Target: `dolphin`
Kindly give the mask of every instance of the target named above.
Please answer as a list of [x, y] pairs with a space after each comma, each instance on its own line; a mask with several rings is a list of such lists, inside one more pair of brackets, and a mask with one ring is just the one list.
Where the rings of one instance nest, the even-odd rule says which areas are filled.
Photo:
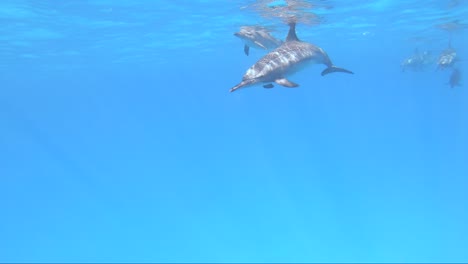
[[430, 51], [425, 51], [421, 53], [420, 53], [418, 49], [416, 48], [412, 56], [409, 57], [404, 60], [401, 64], [401, 68], [403, 72], [407, 69], [411, 69], [417, 71], [424, 70], [426, 66], [432, 62], [432, 56]]
[[440, 54], [437, 62], [438, 68], [442, 70], [453, 66], [458, 60], [457, 53], [455, 49], [453, 47], [452, 49], [451, 40], [450, 38], [448, 48], [447, 48], [441, 52], [443, 53]]
[[444, 23], [436, 25], [437, 28], [444, 30], [451, 33], [464, 29], [468, 28], [468, 25], [460, 22], [461, 21], [457, 19], [451, 22], [445, 23]]
[[269, 31], [263, 27], [255, 26], [242, 26], [239, 32], [234, 33], [234, 37], [235, 36], [241, 39], [244, 43], [244, 52], [248, 57], [250, 48], [251, 47], [259, 49], [268, 50], [276, 48], [282, 44], [282, 41], [277, 39], [271, 35]]
[[453, 88], [457, 86], [461, 86], [460, 79], [461, 81], [461, 74], [459, 70], [455, 68], [452, 72], [449, 81], [448, 85], [449, 84], [451, 88]]
[[440, 54], [437, 64], [439, 69], [444, 69], [450, 67], [452, 67], [457, 60], [457, 53], [454, 48], [449, 47]]
[[295, 73], [310, 64], [324, 64], [328, 67], [320, 73], [323, 76], [335, 72], [341, 72], [353, 74], [351, 71], [334, 66], [330, 59], [324, 50], [319, 47], [309, 43], [305, 42], [299, 40], [296, 34], [296, 23], [292, 21], [289, 25], [289, 31], [285, 42], [280, 46], [263, 57], [247, 70], [240, 83], [231, 88], [230, 93], [240, 88], [250, 86], [259, 83], [266, 83], [263, 88], [273, 88], [273, 82], [288, 88], [297, 87], [299, 85], [286, 79], [286, 77]]

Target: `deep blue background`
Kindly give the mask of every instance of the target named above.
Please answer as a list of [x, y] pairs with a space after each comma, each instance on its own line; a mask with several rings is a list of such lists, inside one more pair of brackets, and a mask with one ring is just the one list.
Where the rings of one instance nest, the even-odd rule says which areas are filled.
[[[298, 89], [250, 87], [229, 94], [228, 89], [239, 82], [246, 69], [265, 53], [254, 49], [249, 57], [243, 54], [241, 41], [232, 35], [241, 25], [265, 22], [275, 26], [277, 37], [284, 37], [288, 28], [275, 19], [260, 19], [258, 13], [239, 8], [252, 2], [184, 1], [40, 1], [11, 0], [0, 2], [0, 254], [0, 262], [46, 262], [121, 261], [184, 262], [231, 261], [430, 262], [468, 262], [468, 94], [465, 85], [452, 90], [446, 85], [451, 71], [435, 71], [435, 64], [423, 72], [401, 72], [400, 62], [416, 48], [433, 50], [435, 56], [447, 46], [449, 34], [434, 25], [467, 16], [467, 4], [461, 0], [459, 6], [448, 8], [448, 1], [361, 1], [349, 6], [334, 0], [335, 9], [319, 10], [328, 21], [320, 26], [298, 25], [298, 37], [324, 47], [336, 65], [355, 71], [356, 75], [336, 74], [320, 77], [323, 65], [312, 66], [291, 79], [301, 85]], [[463, 59], [467, 41], [466, 30], [453, 33], [452, 43]]]

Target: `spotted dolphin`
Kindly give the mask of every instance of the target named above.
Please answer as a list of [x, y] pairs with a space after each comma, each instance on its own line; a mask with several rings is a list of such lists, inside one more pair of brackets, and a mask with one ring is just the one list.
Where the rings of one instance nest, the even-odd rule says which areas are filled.
[[249, 51], [251, 47], [257, 49], [270, 50], [276, 48], [282, 44], [282, 41], [277, 39], [273, 36], [270, 33], [266, 28], [257, 26], [242, 26], [238, 32], [234, 33], [234, 35], [242, 40], [244, 44], [244, 53], [249, 56]]
[[411, 69], [416, 71], [420, 71], [425, 69], [427, 65], [429, 65], [433, 60], [432, 55], [430, 51], [425, 51], [421, 53], [420, 53], [418, 49], [415, 49], [414, 54], [411, 56], [407, 58], [401, 63], [401, 67], [402, 71], [406, 71], [406, 69]]
[[442, 51], [437, 62], [438, 68], [436, 69], [441, 69], [441, 70], [449, 68], [454, 66], [455, 63], [458, 62], [457, 51], [452, 47], [451, 43], [451, 39], [450, 38], [448, 48]]
[[449, 47], [440, 54], [437, 64], [438, 64], [438, 69], [445, 69], [453, 66], [457, 60], [457, 54], [456, 50], [450, 47]]
[[334, 66], [332, 62], [325, 51], [319, 47], [304, 41], [300, 41], [296, 34], [296, 23], [292, 21], [289, 25], [289, 31], [285, 42], [280, 46], [263, 57], [247, 70], [240, 83], [231, 88], [230, 93], [238, 89], [260, 83], [264, 83], [263, 88], [273, 88], [273, 82], [282, 86], [290, 88], [300, 86], [293, 82], [289, 81], [286, 77], [293, 74], [302, 69], [310, 64], [323, 64], [328, 67], [320, 73], [323, 76], [335, 72], [341, 72], [353, 74], [351, 71]]

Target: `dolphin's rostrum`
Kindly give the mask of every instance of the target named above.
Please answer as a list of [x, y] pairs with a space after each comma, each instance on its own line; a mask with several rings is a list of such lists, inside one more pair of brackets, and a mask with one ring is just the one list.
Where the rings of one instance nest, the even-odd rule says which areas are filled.
[[263, 88], [272, 88], [274, 82], [285, 87], [297, 87], [299, 85], [286, 79], [286, 76], [290, 75], [300, 70], [309, 64], [324, 64], [328, 67], [320, 73], [323, 76], [330, 73], [337, 72], [341, 72], [353, 74], [351, 71], [334, 66], [330, 59], [324, 50], [319, 47], [309, 43], [301, 41], [297, 37], [295, 28], [297, 23], [291, 22], [289, 25], [289, 31], [285, 42], [280, 46], [263, 57], [247, 70], [241, 82], [229, 90], [232, 92], [238, 89], [259, 83], [266, 83]]

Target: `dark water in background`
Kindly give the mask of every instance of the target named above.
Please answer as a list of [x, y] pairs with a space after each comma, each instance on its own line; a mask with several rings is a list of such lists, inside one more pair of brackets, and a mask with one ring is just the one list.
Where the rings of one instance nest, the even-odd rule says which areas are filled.
[[[451, 71], [436, 71], [434, 65], [421, 72], [401, 72], [400, 63], [416, 49], [431, 50], [436, 56], [447, 47], [450, 34], [437, 26], [458, 20], [460, 24], [467, 23], [468, 2], [462, 1], [413, 1], [329, 1], [333, 8], [316, 10], [326, 21], [319, 26], [297, 25], [301, 40], [313, 42], [326, 50], [335, 64], [354, 71], [355, 75], [335, 74], [321, 77], [322, 65], [312, 66], [290, 79], [302, 85], [297, 89], [251, 87], [228, 94], [228, 89], [239, 82], [246, 69], [265, 53], [254, 49], [249, 57], [243, 54], [241, 41], [232, 35], [241, 25], [262, 23], [275, 27], [276, 37], [283, 38], [288, 28], [278, 20], [264, 19], [251, 10], [239, 8], [254, 1], [44, 1], [9, 0], [0, 2], [0, 183], [0, 262], [65, 262], [102, 261], [205, 262], [209, 261], [308, 262], [468, 262], [468, 203], [468, 96], [466, 85], [451, 90], [447, 84]], [[452, 46], [459, 52], [462, 77], [466, 75], [466, 28], [452, 33]]]

